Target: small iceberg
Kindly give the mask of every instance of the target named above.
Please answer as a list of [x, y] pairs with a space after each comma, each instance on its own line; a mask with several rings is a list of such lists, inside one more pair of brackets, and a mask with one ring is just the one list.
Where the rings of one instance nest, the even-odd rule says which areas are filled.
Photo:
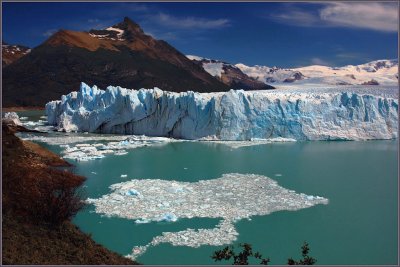
[[122, 150], [114, 152], [114, 155], [124, 155], [128, 154], [128, 152], [124, 150]]
[[137, 190], [133, 189], [129, 189], [125, 194], [125, 195], [130, 196], [138, 196], [140, 194]]
[[135, 220], [135, 223], [139, 224], [143, 224], [151, 222], [151, 220], [147, 219], [139, 219]]
[[167, 213], [165, 214], [161, 217], [159, 221], [174, 222], [178, 220], [176, 219], [178, 219], [176, 215], [172, 213]]

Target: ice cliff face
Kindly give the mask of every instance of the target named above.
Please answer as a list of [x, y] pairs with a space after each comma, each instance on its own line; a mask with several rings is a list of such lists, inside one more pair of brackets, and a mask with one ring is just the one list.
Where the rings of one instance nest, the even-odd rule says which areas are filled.
[[46, 104], [46, 110], [49, 124], [57, 126], [58, 130], [105, 133], [132, 134], [154, 136], [164, 136], [187, 139], [238, 140], [265, 139], [279, 137], [292, 138], [298, 140], [357, 140], [397, 138], [398, 124], [398, 101], [396, 97], [357, 92], [352, 93], [335, 91], [291, 91], [285, 90], [263, 91], [251, 91], [233, 90], [221, 93], [197, 93], [193, 92], [175, 93], [163, 91], [157, 88], [151, 89], [132, 90], [109, 86], [105, 91], [82, 83], [79, 92], [74, 92], [62, 97], [62, 101], [53, 101]]

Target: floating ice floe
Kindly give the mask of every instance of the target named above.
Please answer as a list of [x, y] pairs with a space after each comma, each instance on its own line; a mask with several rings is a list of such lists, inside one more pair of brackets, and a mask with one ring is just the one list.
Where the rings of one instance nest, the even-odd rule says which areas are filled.
[[127, 176], [127, 174], [121, 174], [120, 177], [122, 178], [126, 178]]
[[37, 126], [44, 126], [46, 123], [46, 121], [40, 120], [36, 121], [31, 121], [23, 122], [23, 125], [28, 127]]
[[129, 189], [125, 194], [125, 195], [130, 196], [137, 196], [141, 194], [137, 191], [138, 190], [133, 189]]
[[[162, 137], [130, 136], [107, 136], [101, 135], [88, 136], [74, 135], [70, 136], [58, 132], [56, 136], [43, 136], [31, 134], [19, 134], [20, 139], [40, 142], [44, 142], [53, 145], [58, 145], [63, 148], [62, 154], [63, 158], [72, 159], [78, 161], [86, 161], [104, 158], [106, 155], [115, 155], [119, 156], [128, 154], [127, 149], [133, 149], [146, 146], [155, 146], [164, 145], [170, 142], [175, 142], [179, 140]], [[97, 143], [87, 143], [95, 141]]]
[[128, 257], [135, 258], [146, 251], [149, 246], [154, 246], [161, 243], [170, 243], [175, 246], [184, 246], [197, 247], [203, 245], [222, 245], [231, 243], [236, 240], [238, 234], [234, 226], [235, 220], [248, 219], [252, 216], [269, 214], [276, 211], [285, 210], [296, 210], [311, 207], [318, 204], [328, 204], [328, 199], [317, 196], [312, 196], [286, 189], [278, 185], [277, 182], [265, 176], [252, 174], [234, 174], [225, 174], [220, 178], [209, 180], [201, 180], [197, 182], [184, 182], [155, 179], [137, 179], [109, 186], [112, 192], [97, 199], [87, 199], [88, 203], [94, 204], [96, 213], [130, 219], [138, 223], [145, 223], [153, 221], [166, 221], [173, 222], [181, 218], [221, 218], [220, 222], [214, 229], [188, 229], [178, 232], [165, 232], [155, 237], [149, 244], [133, 248], [132, 253]]
[[24, 140], [28, 140], [38, 142], [42, 142], [46, 143], [50, 145], [64, 145], [79, 144], [97, 141], [103, 143], [95, 143], [91, 145], [96, 146], [104, 146], [105, 142], [109, 142], [112, 144], [118, 144], [118, 142], [123, 141], [129, 139], [132, 141], [143, 142], [147, 142], [150, 144], [160, 144], [168, 142], [177, 142], [183, 140], [179, 140], [163, 137], [150, 137], [146, 136], [124, 135], [95, 134], [87, 136], [83, 136], [80, 134], [67, 133], [63, 133], [59, 132], [54, 134], [53, 136], [43, 136], [43, 135], [19, 133], [18, 136]]
[[28, 117], [20, 117], [23, 118], [22, 125], [28, 129], [34, 130], [42, 132], [48, 132], [52, 131], [56, 129], [56, 127], [47, 124], [47, 121], [43, 120], [33, 121], [27, 121]]
[[232, 141], [212, 140], [201, 140], [199, 141], [211, 144], [219, 144], [227, 146], [234, 149], [250, 146], [261, 145], [275, 143], [276, 143], [296, 142], [296, 140], [292, 138], [288, 138], [276, 137], [278, 138], [261, 139], [257, 138], [253, 138], [247, 141]]
[[124, 155], [128, 154], [128, 152], [124, 150], [120, 150], [115, 152], [114, 151], [114, 155]]
[[139, 220], [135, 220], [135, 223], [139, 224], [150, 223], [151, 221], [147, 219], [137, 219]]
[[158, 221], [174, 222], [178, 220], [176, 219], [178, 219], [176, 215], [172, 213], [164, 213], [166, 214], [162, 215]]

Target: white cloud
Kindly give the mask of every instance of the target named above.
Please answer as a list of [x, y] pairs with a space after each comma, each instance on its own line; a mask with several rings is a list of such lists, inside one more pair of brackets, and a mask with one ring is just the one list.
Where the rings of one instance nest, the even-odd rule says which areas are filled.
[[339, 26], [359, 28], [363, 28], [381, 31], [394, 32], [398, 30], [398, 8], [397, 4], [389, 3], [366, 2], [362, 3], [358, 2], [354, 3], [337, 2], [331, 3], [320, 11], [320, 16], [321, 20], [328, 22], [333, 25]]
[[150, 18], [154, 21], [161, 25], [171, 27], [177, 29], [217, 29], [226, 27], [230, 25], [230, 21], [227, 19], [209, 19], [194, 17], [179, 18], [163, 13], [159, 13], [156, 15], [151, 15]]
[[271, 16], [274, 20], [288, 24], [292, 25], [303, 26], [313, 26], [318, 24], [315, 24], [319, 21], [319, 17], [307, 11], [299, 10], [290, 10], [286, 12], [278, 14], [272, 14]]
[[311, 63], [315, 65], [319, 65], [328, 66], [331, 65], [326, 61], [317, 57], [315, 57], [311, 59]]
[[306, 27], [336, 27], [359, 28], [388, 32], [397, 32], [398, 28], [398, 7], [397, 3], [383, 2], [332, 2], [324, 4], [320, 9], [316, 11], [312, 9], [304, 10], [292, 5], [286, 5], [286, 9], [284, 13], [270, 15], [271, 18], [279, 22], [291, 25]]

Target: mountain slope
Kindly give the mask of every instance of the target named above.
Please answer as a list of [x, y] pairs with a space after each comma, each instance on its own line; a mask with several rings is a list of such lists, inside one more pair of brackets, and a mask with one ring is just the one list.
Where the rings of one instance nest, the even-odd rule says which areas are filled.
[[8, 44], [3, 41], [2, 44], [2, 66], [4, 67], [10, 64], [29, 53], [31, 51], [30, 48], [24, 46], [18, 45], [12, 45]]
[[64, 30], [60, 30], [41, 45], [35, 48], [27, 55], [3, 70], [3, 103], [4, 107], [15, 106], [43, 106], [47, 102], [68, 93], [79, 85], [81, 81], [104, 88], [111, 84], [115, 84], [133, 89], [158, 87], [164, 90], [179, 92], [190, 90], [201, 92], [225, 91], [230, 88], [210, 75], [200, 67], [164, 41], [155, 39], [145, 34], [141, 27], [126, 17], [123, 22], [103, 30], [92, 30], [88, 32], [79, 32]]
[[288, 83], [303, 84], [336, 85], [398, 85], [398, 60], [377, 60], [359, 65], [349, 65], [342, 67], [331, 67], [316, 65], [290, 69], [284, 69], [275, 67], [259, 66], [258, 65], [251, 67], [240, 63], [235, 65], [237, 67], [247, 75], [260, 81], [278, 84]]
[[217, 60], [203, 58], [196, 56], [191, 55], [187, 55], [188, 58], [194, 62], [195, 62], [211, 75], [217, 78], [225, 84], [229, 86], [229, 88], [236, 89], [253, 90], [270, 89], [274, 89], [274, 87], [247, 75], [242, 72], [239, 68], [234, 65], [224, 62]]

